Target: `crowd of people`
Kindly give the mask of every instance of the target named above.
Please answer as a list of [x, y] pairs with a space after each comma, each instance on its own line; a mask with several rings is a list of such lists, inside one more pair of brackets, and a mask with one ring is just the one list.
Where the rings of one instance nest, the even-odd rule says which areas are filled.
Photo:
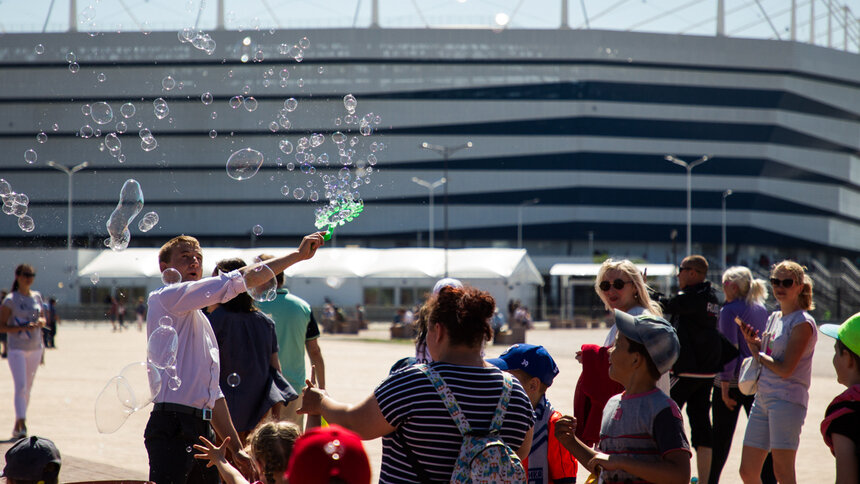
[[[318, 327], [308, 304], [282, 287], [284, 268], [312, 258], [324, 242], [322, 232], [306, 236], [296, 250], [280, 257], [264, 254], [252, 265], [240, 259], [220, 260], [211, 276], [202, 274], [202, 248], [196, 239], [183, 235], [167, 241], [158, 254], [160, 270], [174, 268], [183, 280], [152, 292], [142, 314], [150, 334], [169, 316], [179, 338], [175, 372], [183, 384], [176, 389], [164, 378], [143, 436], [150, 463], [151, 482], [370, 483], [371, 469], [360, 440], [383, 439], [379, 483], [516, 482], [543, 484], [641, 482], [670, 483], [718, 483], [723, 474], [741, 406], [748, 415], [738, 476], [746, 483], [796, 483], [795, 461], [801, 432], [807, 416], [813, 354], [819, 331], [836, 339], [833, 363], [838, 381], [848, 388], [830, 404], [821, 425], [821, 435], [835, 457], [837, 483], [860, 482], [860, 312], [839, 325], [818, 326], [810, 313], [814, 308], [812, 281], [802, 265], [786, 260], [772, 266], [769, 284], [778, 307], [767, 312], [768, 285], [742, 266], [725, 269], [720, 292], [707, 279], [709, 264], [702, 255], [687, 256], [678, 267], [678, 293], [664, 296], [648, 286], [646, 276], [629, 260], [605, 260], [593, 285], [607, 312], [610, 326], [605, 339], [570, 350], [583, 367], [573, 396], [574, 415], [562, 415], [545, 396], [560, 370], [545, 347], [518, 343], [493, 360], [485, 358], [484, 348], [497, 331], [498, 307], [490, 293], [451, 278], [439, 281], [425, 302], [410, 315], [416, 328], [416, 354], [395, 363], [389, 375], [357, 403], [340, 402], [327, 394]], [[26, 411], [30, 390], [45, 344], [41, 332], [57, 314], [31, 287], [36, 271], [25, 263], [16, 269], [13, 287], [0, 306], [0, 333], [8, 334], [8, 359], [15, 387], [14, 437], [22, 439], [7, 454], [7, 477], [15, 480], [15, 454], [43, 453], [47, 472], [36, 479], [56, 483], [60, 455], [48, 440], [26, 434]], [[268, 272], [256, 270], [263, 263], [277, 276], [277, 297], [271, 302], [256, 303], [246, 291], [269, 282]], [[531, 325], [526, 308], [512, 307], [511, 321]], [[689, 440], [680, 411], [685, 408], [691, 425]], [[580, 463], [592, 475], [576, 476]]]

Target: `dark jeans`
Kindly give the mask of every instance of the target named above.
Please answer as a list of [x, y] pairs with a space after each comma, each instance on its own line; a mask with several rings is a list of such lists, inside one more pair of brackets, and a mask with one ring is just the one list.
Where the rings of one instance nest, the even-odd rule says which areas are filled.
[[671, 386], [671, 397], [680, 408], [687, 406], [686, 412], [689, 419], [691, 430], [691, 443], [694, 448], [702, 447], [712, 447], [711, 424], [709, 416], [710, 410], [710, 395], [713, 384], [713, 378], [677, 377], [677, 381]]
[[[735, 431], [740, 408], [743, 407], [748, 417], [754, 400], [754, 395], [744, 395], [735, 387], [729, 387], [729, 397], [738, 402], [734, 410], [729, 410], [722, 399], [720, 387], [714, 386], [712, 396], [713, 442], [712, 459], [708, 484], [718, 484], [720, 475], [728, 456]], [[773, 471], [772, 457], [769, 452], [761, 471], [761, 479], [763, 484], [777, 484]]]
[[206, 461], [195, 459], [192, 445], [201, 443], [198, 436], [203, 436], [215, 443], [215, 436], [209, 422], [193, 416], [165, 411], [152, 411], [144, 433], [145, 445], [149, 458], [149, 480], [161, 484], [206, 483], [217, 484], [221, 482], [216, 467], [206, 468]]

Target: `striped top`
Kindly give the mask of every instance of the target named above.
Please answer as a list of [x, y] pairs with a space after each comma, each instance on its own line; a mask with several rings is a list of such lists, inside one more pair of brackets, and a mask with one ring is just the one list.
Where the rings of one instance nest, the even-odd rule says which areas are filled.
[[[449, 482], [462, 441], [459, 431], [429, 379], [416, 366], [410, 366], [391, 375], [377, 387], [374, 393], [383, 415], [390, 425], [398, 428], [401, 435], [425, 471], [434, 482]], [[429, 365], [441, 376], [453, 393], [472, 428], [477, 431], [488, 429], [503, 388], [503, 372], [495, 367], [473, 367], [434, 362]], [[526, 434], [533, 424], [534, 416], [528, 397], [519, 382], [514, 379], [514, 386], [502, 429], [501, 436], [505, 443], [515, 450], [521, 446]], [[418, 478], [407, 458], [399, 439], [390, 434], [384, 437], [380, 484], [397, 483], [419, 483]]]

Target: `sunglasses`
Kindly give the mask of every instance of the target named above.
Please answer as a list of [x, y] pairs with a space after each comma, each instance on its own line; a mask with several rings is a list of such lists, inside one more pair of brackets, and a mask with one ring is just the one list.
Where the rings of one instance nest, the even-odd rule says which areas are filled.
[[775, 278], [770, 278], [770, 282], [772, 286], [776, 288], [781, 286], [785, 288], [790, 288], [794, 285], [795, 281], [790, 278], [782, 279], [782, 280]]
[[616, 279], [610, 283], [610, 281], [605, 280], [600, 283], [599, 286], [600, 289], [605, 292], [610, 290], [610, 288], [614, 288], [617, 290], [622, 290], [626, 284], [634, 282], [632, 281], [625, 281], [621, 279]]
[[678, 272], [681, 273], [687, 270], [693, 271], [697, 271], [698, 272], [697, 270], [691, 267], [678, 266]]

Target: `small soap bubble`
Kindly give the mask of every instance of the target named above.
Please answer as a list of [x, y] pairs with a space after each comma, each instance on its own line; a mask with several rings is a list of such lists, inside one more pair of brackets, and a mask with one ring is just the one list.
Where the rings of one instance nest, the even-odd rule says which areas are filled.
[[292, 112], [296, 110], [298, 103], [298, 102], [295, 98], [291, 97], [284, 102], [284, 106], [285, 108], [288, 112]]
[[215, 139], [217, 136], [217, 131], [213, 129], [211, 131], [210, 129], [209, 136], [210, 138]]
[[79, 64], [77, 62], [73, 62], [71, 63], [70, 63], [68, 68], [71, 73], [75, 74], [79, 72], [80, 68]]
[[258, 151], [250, 148], [246, 148], [234, 152], [228, 159], [226, 166], [226, 170], [229, 177], [238, 180], [243, 180], [248, 179], [256, 175], [263, 163], [264, 159], [263, 155]]
[[140, 146], [143, 151], [149, 152], [153, 150], [157, 147], [157, 140], [153, 137], [149, 137], [141, 140]]
[[169, 267], [162, 272], [161, 277], [162, 283], [165, 285], [171, 285], [181, 283], [182, 279], [181, 275], [177, 269]]
[[147, 232], [157, 225], [159, 218], [158, 214], [153, 211], [145, 214], [139, 222], [138, 227], [141, 232]]
[[254, 235], [258, 236], [262, 235], [263, 231], [263, 227], [262, 226], [258, 224], [259, 225], [254, 225], [253, 230]]
[[76, 55], [73, 53], [75, 52], [68, 52], [65, 58], [68, 63], [72, 63], [76, 62]]
[[109, 133], [105, 138], [104, 143], [106, 148], [112, 153], [118, 153], [121, 149], [121, 142], [118, 136], [114, 133]]
[[297, 81], [297, 85], [300, 89], [301, 88], [304, 86], [304, 82], [303, 78], [299, 78]]
[[172, 76], [168, 75], [162, 79], [162, 86], [163, 90], [168, 91], [169, 91], [173, 90], [176, 86], [176, 82], [175, 80]]
[[310, 45], [310, 42], [308, 38], [307, 37], [303, 37], [299, 42], [299, 46], [303, 49], [307, 49]]
[[168, 116], [169, 112], [169, 107], [166, 101], [162, 98], [158, 98], [153, 101], [153, 107], [155, 116], [159, 119], [163, 119]]
[[316, 190], [312, 190], [314, 191], [311, 191], [309, 196], [309, 200], [313, 202], [317, 202], [319, 199], [319, 194]]
[[210, 105], [213, 101], [213, 96], [210, 92], [206, 92], [201, 95], [201, 102], [205, 105]]
[[42, 131], [37, 134], [36, 138], [38, 143], [43, 144], [47, 141], [48, 137], [46, 133]]
[[44, 54], [45, 50], [45, 48], [43, 44], [37, 44], [34, 49], [36, 54], [39, 55], [40, 55]]
[[160, 328], [161, 327], [166, 327], [173, 326], [173, 320], [170, 316], [166, 315], [160, 318], [158, 322]]
[[58, 123], [53, 123], [52, 126], [52, 131], [56, 132], [57, 131], [59, 130], [59, 126]]
[[37, 154], [33, 149], [29, 149], [25, 151], [24, 155], [24, 159], [28, 164], [32, 164], [36, 162], [37, 160]]
[[182, 382], [180, 378], [178, 376], [174, 376], [174, 377], [169, 379], [168, 382], [168, 388], [172, 391], [178, 391], [181, 386]]
[[351, 114], [355, 112], [357, 105], [357, 101], [355, 97], [351, 94], [347, 94], [343, 99], [344, 106], [347, 111]]
[[274, 133], [275, 132], [277, 132], [279, 128], [279, 126], [278, 122], [274, 121], [273, 121], [269, 123], [269, 130]]
[[279, 141], [279, 149], [285, 154], [290, 154], [293, 150], [293, 145], [290, 141], [286, 139], [283, 139]]
[[123, 121], [121, 121], [116, 124], [115, 129], [117, 133], [122, 134], [126, 132], [127, 130], [127, 124]]
[[248, 97], [243, 99], [243, 104], [245, 108], [248, 112], [252, 112], [256, 110], [258, 106], [258, 103], [254, 97]]
[[35, 226], [33, 219], [28, 215], [24, 215], [18, 218], [18, 224], [20, 229], [25, 232], [31, 232], [34, 230]]
[[236, 372], [229, 374], [226, 380], [227, 384], [232, 388], [235, 388], [239, 386], [241, 382], [241, 378]]
[[81, 111], [84, 116], [90, 116], [92, 111], [92, 106], [89, 104], [83, 104], [81, 107]]
[[99, 284], [98, 283], [100, 279], [100, 278], [98, 273], [93, 273], [92, 275], [91, 273], [90, 280], [93, 285]]
[[304, 197], [305, 193], [304, 194], [304, 189], [300, 187], [298, 187], [293, 190], [293, 197], [296, 199], [301, 199]]
[[97, 124], [102, 125], [106, 124], [113, 120], [113, 111], [111, 107], [108, 103], [104, 102], [97, 102], [92, 105], [90, 109], [92, 118]]
[[143, 140], [145, 140], [153, 138], [153, 136], [151, 132], [148, 128], [143, 128], [139, 130], [139, 137]]
[[125, 118], [130, 118], [134, 115], [136, 110], [134, 104], [129, 102], [124, 104], [120, 107], [120, 111], [121, 115]]
[[97, 81], [101, 83], [106, 81], [106, 77], [105, 73], [102, 72], [97, 75]]
[[153, 331], [148, 340], [147, 351], [147, 361], [157, 368], [162, 370], [175, 366], [178, 346], [178, 336], [176, 331], [172, 325], [161, 325]]
[[243, 97], [241, 96], [234, 96], [229, 100], [229, 104], [231, 108], [236, 109], [242, 105], [243, 103]]

